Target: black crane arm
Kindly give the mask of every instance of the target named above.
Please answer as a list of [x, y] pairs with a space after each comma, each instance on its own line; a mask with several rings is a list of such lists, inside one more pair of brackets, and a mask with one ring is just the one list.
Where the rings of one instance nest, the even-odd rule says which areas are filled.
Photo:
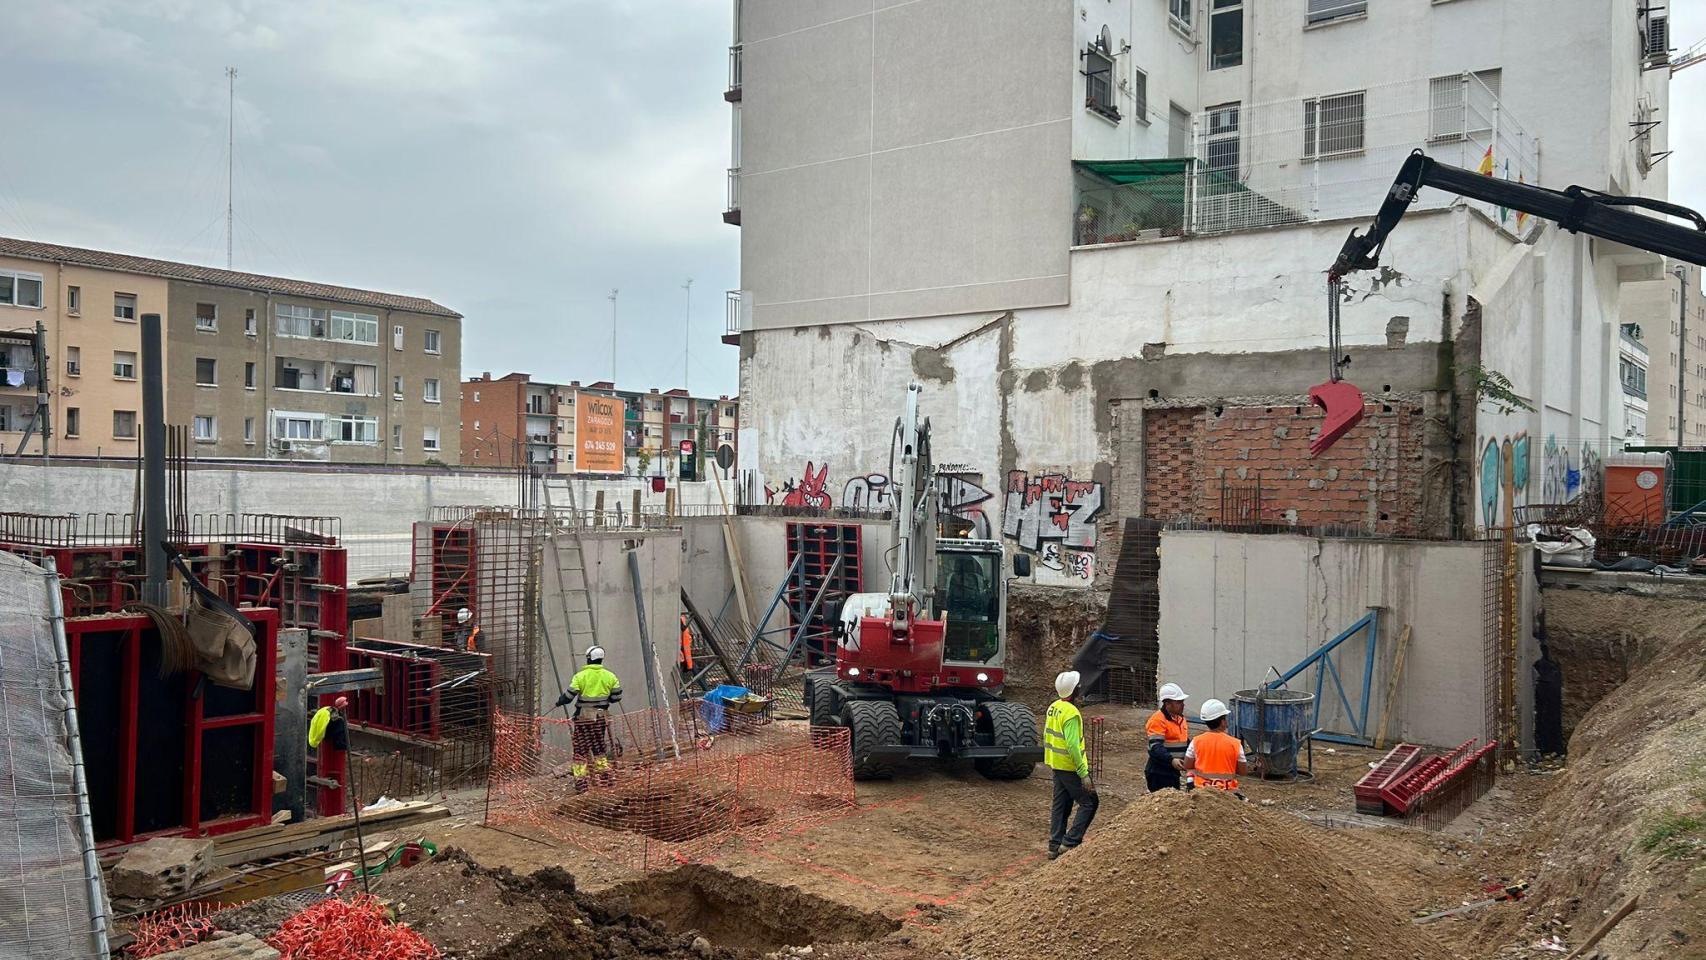
[[[1562, 191], [1507, 181], [1436, 161], [1417, 150], [1406, 159], [1372, 225], [1364, 235], [1352, 230], [1329, 272], [1331, 280], [1377, 266], [1384, 243], [1423, 187], [1431, 187], [1554, 221], [1564, 228], [1706, 267], [1706, 217], [1689, 208], [1649, 198], [1615, 196], [1573, 185]], [[1693, 229], [1626, 209], [1634, 206], [1692, 221]]]

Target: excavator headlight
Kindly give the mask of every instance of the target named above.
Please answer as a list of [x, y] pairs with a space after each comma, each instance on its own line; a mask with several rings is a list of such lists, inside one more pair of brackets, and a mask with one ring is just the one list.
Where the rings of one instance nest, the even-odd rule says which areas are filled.
[[860, 669], [856, 667], [850, 667], [846, 670], [849, 677], [856, 678], [860, 675]]
[[990, 676], [984, 672], [977, 673], [975, 678], [977, 683], [982, 684], [989, 682]]

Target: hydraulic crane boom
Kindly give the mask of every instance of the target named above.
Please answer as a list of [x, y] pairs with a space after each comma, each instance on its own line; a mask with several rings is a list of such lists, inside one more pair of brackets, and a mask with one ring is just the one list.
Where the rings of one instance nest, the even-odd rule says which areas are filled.
[[[1582, 233], [1706, 267], [1706, 217], [1687, 207], [1649, 198], [1616, 196], [1578, 186], [1559, 190], [1503, 180], [1434, 160], [1418, 149], [1407, 158], [1366, 234], [1352, 230], [1328, 272], [1330, 380], [1310, 389], [1309, 396], [1326, 414], [1320, 432], [1311, 443], [1311, 455], [1320, 455], [1360, 421], [1364, 409], [1362, 392], [1341, 378], [1341, 369], [1349, 361], [1340, 350], [1339, 319], [1342, 279], [1351, 273], [1377, 267], [1384, 243], [1425, 186], [1554, 221], [1568, 231]], [[1670, 222], [1630, 208], [1643, 209], [1689, 221], [1692, 227]]]

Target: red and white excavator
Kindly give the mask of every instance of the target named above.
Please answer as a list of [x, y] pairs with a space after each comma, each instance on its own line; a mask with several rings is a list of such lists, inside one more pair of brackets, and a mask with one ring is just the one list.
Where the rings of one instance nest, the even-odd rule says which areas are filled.
[[851, 728], [854, 776], [872, 780], [892, 775], [898, 761], [913, 758], [970, 758], [980, 773], [995, 780], [1025, 778], [1043, 757], [1034, 716], [1026, 705], [1003, 700], [1006, 591], [1004, 549], [998, 541], [938, 535], [939, 498], [930, 450], [930, 422], [919, 418], [919, 384], [908, 385], [904, 415], [896, 421], [890, 472], [895, 490], [893, 574], [888, 594], [854, 594], [843, 603], [838, 619], [836, 664], [806, 673], [805, 694], [813, 725], [839, 725]]
[[[1363, 392], [1341, 377], [1342, 368], [1350, 362], [1341, 347], [1339, 314], [1344, 276], [1376, 267], [1387, 237], [1425, 186], [1554, 221], [1568, 231], [1586, 234], [1706, 267], [1706, 217], [1689, 208], [1649, 198], [1617, 196], [1574, 185], [1561, 191], [1505, 180], [1436, 161], [1417, 149], [1405, 160], [1372, 225], [1361, 236], [1353, 228], [1328, 273], [1329, 380], [1308, 390], [1311, 401], [1325, 411], [1324, 425], [1311, 444], [1311, 455], [1319, 455], [1352, 429], [1363, 417]], [[1669, 222], [1628, 208], [1641, 208], [1690, 222], [1691, 227]]]

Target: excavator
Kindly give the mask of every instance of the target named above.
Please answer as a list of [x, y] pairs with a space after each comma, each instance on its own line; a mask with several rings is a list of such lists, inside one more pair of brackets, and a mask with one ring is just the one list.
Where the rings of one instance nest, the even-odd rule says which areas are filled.
[[[1613, 195], [1574, 185], [1561, 191], [1502, 179], [1437, 161], [1416, 150], [1405, 160], [1372, 225], [1361, 235], [1353, 228], [1328, 272], [1328, 333], [1330, 378], [1309, 390], [1310, 401], [1324, 410], [1324, 424], [1311, 445], [1311, 456], [1319, 456], [1363, 419], [1363, 392], [1341, 376], [1349, 360], [1341, 348], [1339, 311], [1343, 279], [1354, 272], [1375, 268], [1388, 237], [1425, 186], [1557, 222], [1563, 228], [1706, 267], [1706, 217], [1688, 207], [1648, 198]], [[1687, 221], [1691, 227], [1671, 222], [1630, 209], [1639, 208]]]
[[920, 385], [909, 384], [903, 414], [894, 425], [891, 474], [895, 488], [893, 571], [889, 592], [853, 594], [842, 603], [837, 619], [835, 663], [806, 673], [804, 694], [813, 726], [843, 726], [851, 729], [853, 772], [857, 780], [891, 777], [898, 763], [910, 759], [971, 759], [979, 772], [990, 779], [1023, 779], [1043, 757], [1034, 715], [1025, 704], [1003, 700], [1005, 640], [1005, 570], [1003, 546], [996, 540], [939, 536], [939, 505], [930, 447], [930, 421], [919, 419]]

